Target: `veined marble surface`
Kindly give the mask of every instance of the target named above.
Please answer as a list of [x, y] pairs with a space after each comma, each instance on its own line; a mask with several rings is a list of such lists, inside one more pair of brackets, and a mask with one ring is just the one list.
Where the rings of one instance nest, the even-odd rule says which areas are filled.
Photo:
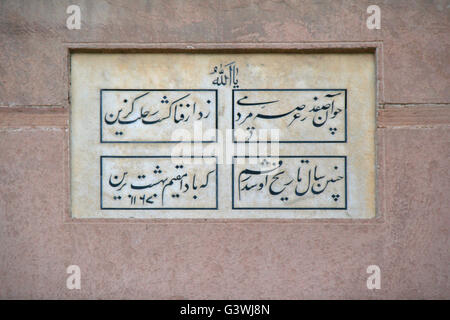
[[256, 53], [248, 54], [172, 53], [118, 54], [92, 53], [76, 53], [71, 55], [71, 116], [70, 121], [71, 159], [71, 210], [73, 218], [346, 218], [374, 218], [375, 213], [375, 59], [373, 54], [338, 54]]

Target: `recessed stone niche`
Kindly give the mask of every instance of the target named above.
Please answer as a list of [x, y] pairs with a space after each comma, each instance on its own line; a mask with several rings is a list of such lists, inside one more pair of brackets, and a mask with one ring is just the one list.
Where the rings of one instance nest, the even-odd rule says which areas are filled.
[[366, 219], [375, 217], [375, 160], [375, 57], [369, 53], [306, 54], [302, 53], [80, 53], [71, 54], [71, 108], [70, 123], [71, 213], [73, 218], [110, 218], [171, 219], [201, 218], [216, 219], [318, 219], [323, 218]]

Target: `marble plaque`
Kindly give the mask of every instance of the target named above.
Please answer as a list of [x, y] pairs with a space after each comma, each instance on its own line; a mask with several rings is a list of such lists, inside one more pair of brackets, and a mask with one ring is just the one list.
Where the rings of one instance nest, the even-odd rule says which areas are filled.
[[100, 218], [183, 219], [187, 218], [234, 219], [274, 218], [283, 219], [327, 218], [364, 219], [375, 217], [375, 57], [370, 53], [347, 54], [253, 53], [237, 54], [194, 53], [72, 53], [71, 58], [71, 113], [70, 118], [71, 214], [73, 218]]

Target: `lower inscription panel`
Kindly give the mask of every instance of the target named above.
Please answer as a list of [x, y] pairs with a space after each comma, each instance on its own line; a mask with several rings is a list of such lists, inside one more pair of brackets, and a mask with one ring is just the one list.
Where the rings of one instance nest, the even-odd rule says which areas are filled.
[[234, 156], [235, 162], [232, 166], [232, 181], [233, 209], [267, 209], [271, 210], [278, 209], [330, 210], [347, 210], [347, 160], [345, 156], [290, 156], [268, 157], [242, 157]]
[[216, 210], [218, 206], [217, 162], [215, 157], [182, 157], [160, 156], [101, 156], [100, 162], [101, 192], [101, 210], [153, 210], [160, 209], [167, 210], [212, 209]]

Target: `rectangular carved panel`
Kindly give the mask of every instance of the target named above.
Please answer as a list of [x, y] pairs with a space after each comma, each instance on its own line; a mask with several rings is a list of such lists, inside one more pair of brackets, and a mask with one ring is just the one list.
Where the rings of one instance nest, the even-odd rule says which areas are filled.
[[102, 210], [166, 210], [205, 209], [216, 210], [218, 201], [217, 168], [216, 158], [201, 159], [201, 166], [197, 163], [195, 158], [190, 158], [163, 156], [101, 156], [100, 167], [101, 186], [100, 201]]
[[296, 219], [313, 218], [368, 219], [376, 216], [375, 113], [375, 57], [369, 53], [304, 54], [297, 53], [73, 53], [71, 57], [70, 162], [71, 213], [73, 218], [106, 218], [177, 219], [181, 218], [238, 219], [276, 218]]
[[235, 160], [243, 160], [237, 164], [233, 164], [232, 174], [233, 178], [233, 209], [263, 209], [270, 210], [277, 209], [330, 210], [347, 209], [347, 197], [346, 156], [298, 156], [260, 157], [256, 158], [246, 157], [236, 157]]

